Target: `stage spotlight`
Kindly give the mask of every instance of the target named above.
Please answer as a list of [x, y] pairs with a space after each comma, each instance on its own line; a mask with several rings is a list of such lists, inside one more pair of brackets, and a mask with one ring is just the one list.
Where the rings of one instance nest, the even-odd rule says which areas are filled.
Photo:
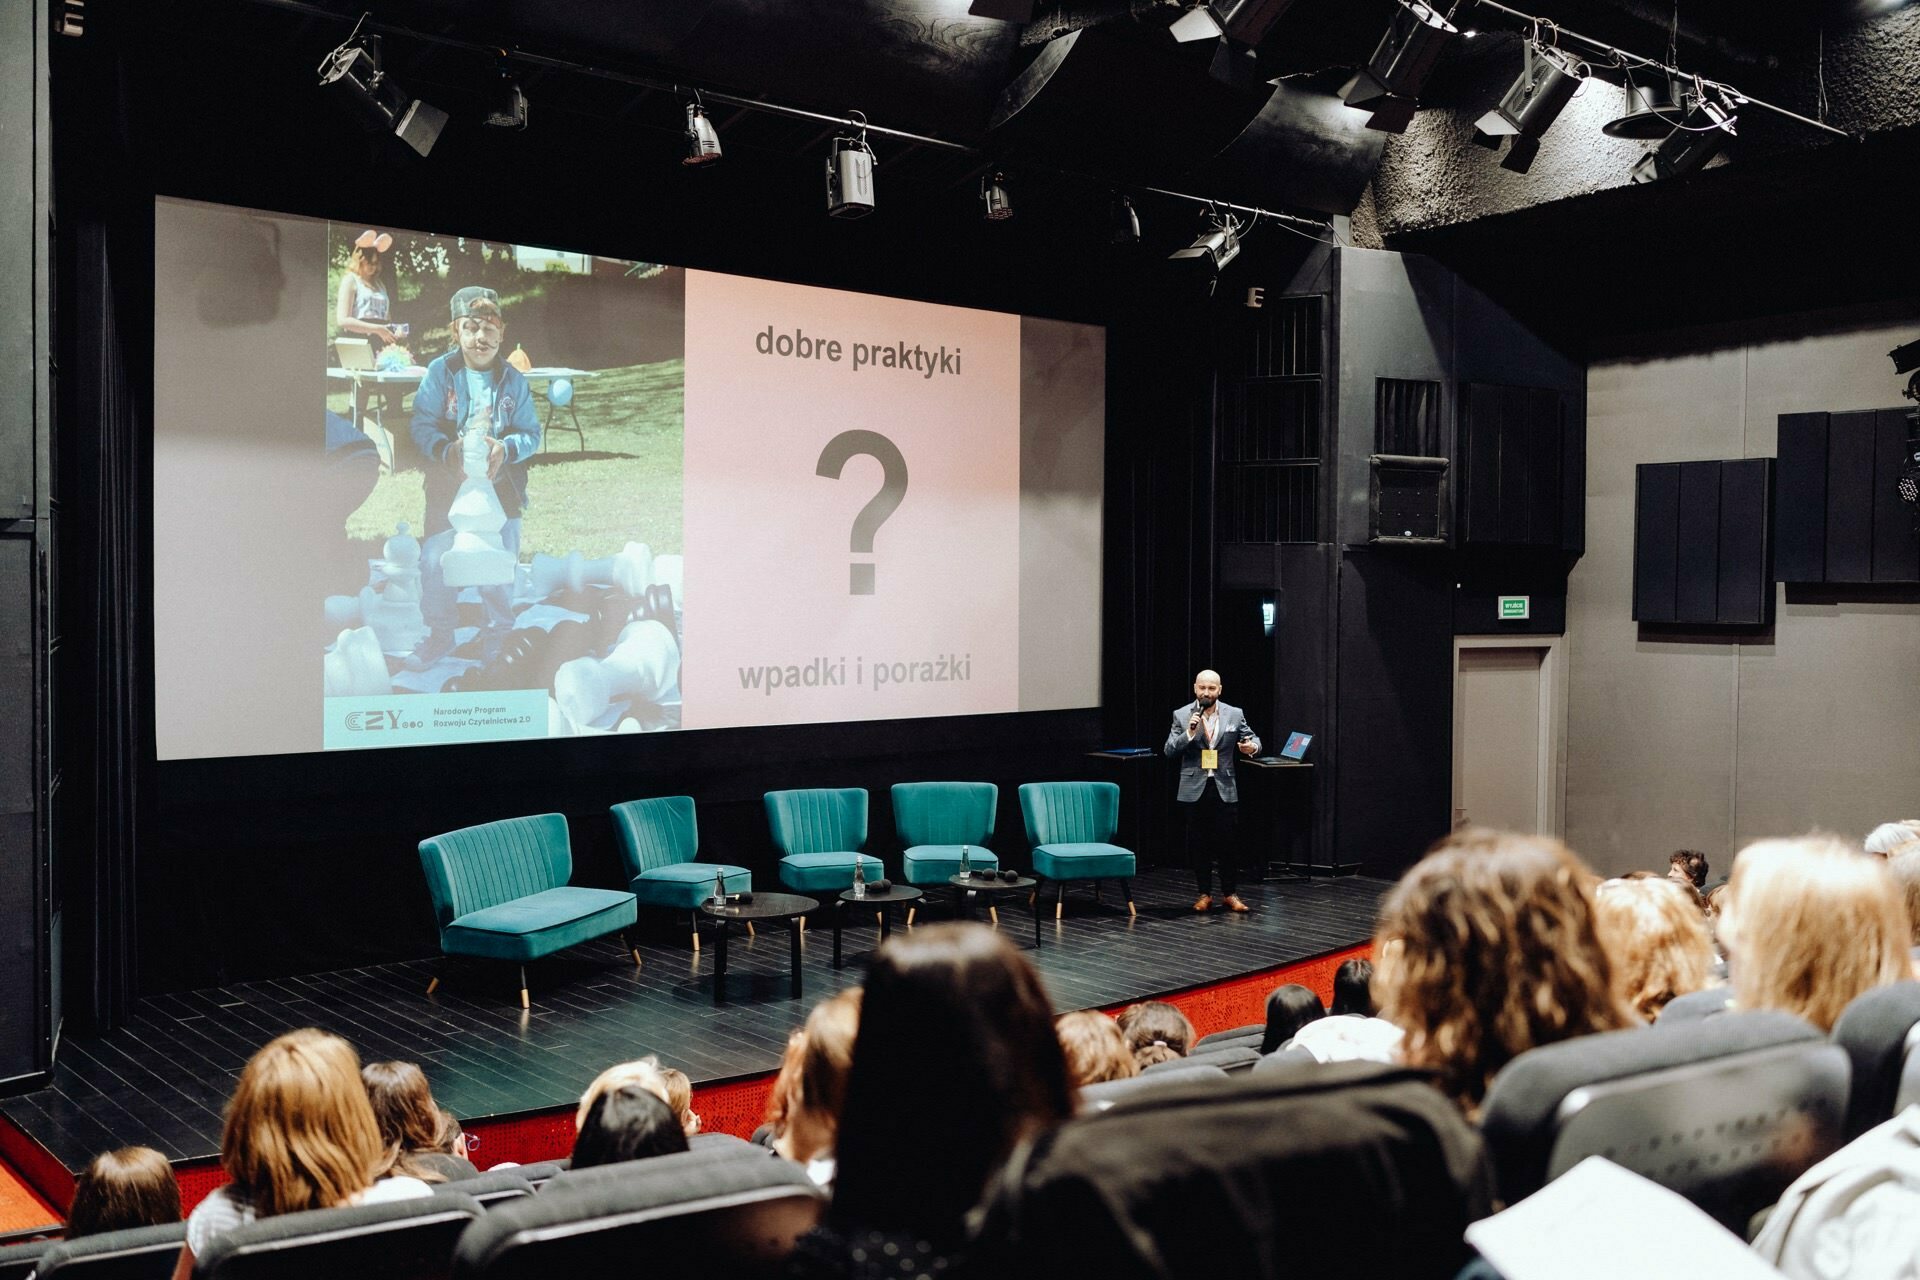
[[1258, 45], [1293, 4], [1295, 0], [1223, 0], [1221, 18], [1227, 36], [1235, 42], [1249, 46]]
[[1031, 21], [1035, 0], [972, 0], [967, 12], [972, 16], [1025, 24]]
[[688, 150], [681, 163], [687, 166], [699, 166], [718, 161], [722, 155], [722, 146], [716, 129], [705, 113], [702, 105], [696, 101], [686, 105], [686, 138]]
[[1013, 208], [1005, 174], [996, 171], [989, 177], [983, 177], [980, 195], [985, 207], [983, 216], [990, 221], [1005, 221], [1013, 217]]
[[1170, 25], [1169, 32], [1175, 41], [1181, 43], [1215, 39], [1224, 34], [1224, 27], [1205, 0], [1189, 0], [1185, 12]]
[[410, 95], [384, 73], [382, 41], [378, 35], [360, 36], [358, 24], [347, 41], [334, 49], [319, 67], [320, 86], [344, 97], [363, 118], [380, 131], [389, 131], [423, 157], [428, 155], [448, 120], [447, 113]]
[[1418, 107], [1417, 95], [1446, 47], [1459, 30], [1431, 6], [1411, 0], [1399, 0], [1389, 26], [1366, 67], [1356, 73], [1341, 90], [1346, 105], [1371, 112], [1368, 128], [1398, 133], [1404, 132]]
[[874, 174], [877, 158], [866, 140], [864, 117], [857, 113], [851, 113], [859, 128], [858, 133], [837, 135], [832, 141], [826, 164], [827, 203], [830, 216], [842, 218], [860, 218], [872, 213], [876, 205]]
[[495, 105], [485, 118], [485, 124], [494, 127], [508, 129], [526, 129], [529, 117], [529, 102], [520, 85], [512, 79], [511, 66], [503, 54], [497, 65], [501, 83]]
[[1722, 150], [1729, 138], [1735, 134], [1737, 121], [1733, 104], [1723, 99], [1715, 88], [1704, 88], [1684, 97], [1685, 114], [1666, 136], [1635, 163], [1630, 176], [1633, 183], [1646, 183], [1689, 174], [1700, 169]]
[[1601, 127], [1608, 136], [1653, 141], [1665, 138], [1683, 114], [1679, 91], [1665, 71], [1650, 74], [1643, 70], [1641, 79], [1635, 81], [1630, 74], [1623, 87], [1623, 113]]
[[1541, 137], [1552, 125], [1582, 82], [1579, 64], [1558, 49], [1535, 40], [1527, 40], [1523, 46], [1523, 62], [1520, 74], [1494, 107], [1476, 122], [1475, 129], [1491, 137], [1514, 136]]
[[1241, 249], [1241, 224], [1229, 214], [1211, 211], [1208, 216], [1208, 226], [1187, 246], [1170, 255], [1170, 261], [1203, 261], [1209, 266], [1217, 284], [1217, 274], [1237, 257]]
[[1137, 246], [1140, 242], [1142, 233], [1139, 217], [1129, 197], [1125, 195], [1116, 195], [1110, 210], [1108, 243], [1112, 245], [1123, 247]]

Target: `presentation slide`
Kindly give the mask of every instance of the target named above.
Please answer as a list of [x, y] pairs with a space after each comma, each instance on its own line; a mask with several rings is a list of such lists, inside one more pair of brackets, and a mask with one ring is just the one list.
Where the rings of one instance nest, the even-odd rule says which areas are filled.
[[154, 616], [156, 731], [161, 760], [608, 734], [1082, 708], [1098, 706], [1105, 332], [1103, 328], [383, 226], [361, 226], [164, 198], [155, 209]]

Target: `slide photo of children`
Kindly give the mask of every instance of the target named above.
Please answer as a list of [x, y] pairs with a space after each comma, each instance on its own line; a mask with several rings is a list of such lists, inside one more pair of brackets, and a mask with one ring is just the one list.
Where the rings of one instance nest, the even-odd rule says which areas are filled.
[[684, 576], [681, 555], [684, 368], [684, 272], [649, 264], [394, 229], [332, 224], [328, 230], [328, 413], [376, 444], [382, 461], [377, 483], [339, 529], [349, 563], [366, 567], [325, 599], [328, 643], [323, 654], [328, 749], [661, 730], [679, 727]]

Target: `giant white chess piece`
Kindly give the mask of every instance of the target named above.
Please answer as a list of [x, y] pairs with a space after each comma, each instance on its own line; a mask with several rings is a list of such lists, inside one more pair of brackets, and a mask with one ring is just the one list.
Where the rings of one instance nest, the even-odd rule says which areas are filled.
[[360, 593], [360, 613], [366, 625], [371, 626], [378, 636], [382, 649], [391, 653], [411, 653], [427, 634], [421, 611], [420, 544], [412, 535], [406, 522], [399, 522], [395, 534], [384, 543], [384, 560], [381, 567], [385, 582], [378, 592], [369, 584]]
[[621, 632], [617, 643], [605, 659], [585, 657], [564, 662], [555, 673], [553, 697], [560, 712], [576, 727], [588, 726], [605, 714], [616, 698], [635, 703], [656, 704], [677, 686], [680, 663], [679, 649], [672, 632], [659, 621], [648, 619], [629, 623]]
[[544, 599], [563, 587], [577, 593], [589, 585], [611, 585], [634, 597], [643, 596], [647, 585], [655, 581], [655, 559], [647, 543], [628, 542], [619, 554], [589, 560], [577, 549], [564, 557], [535, 555], [529, 574], [532, 599]]
[[339, 632], [333, 651], [323, 658], [324, 692], [328, 697], [382, 695], [392, 693], [392, 679], [377, 635], [372, 627], [362, 627]]
[[490, 414], [481, 409], [470, 421], [460, 437], [464, 478], [449, 507], [449, 522], [455, 532], [452, 546], [442, 555], [440, 566], [444, 582], [451, 588], [509, 585], [514, 581], [516, 556], [504, 548], [501, 530], [507, 518], [487, 474], [490, 451]]

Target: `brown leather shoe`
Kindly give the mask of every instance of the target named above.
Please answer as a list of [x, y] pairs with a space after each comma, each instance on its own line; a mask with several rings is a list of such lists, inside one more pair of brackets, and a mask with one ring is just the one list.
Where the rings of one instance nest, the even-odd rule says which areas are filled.
[[1207, 894], [1202, 894], [1193, 905], [1192, 910], [1197, 913], [1203, 913], [1207, 911], [1211, 908], [1213, 900], [1211, 896]]
[[1242, 913], [1250, 911], [1248, 906], [1238, 895], [1230, 894], [1225, 896], [1224, 901], [1229, 910], [1233, 912]]

